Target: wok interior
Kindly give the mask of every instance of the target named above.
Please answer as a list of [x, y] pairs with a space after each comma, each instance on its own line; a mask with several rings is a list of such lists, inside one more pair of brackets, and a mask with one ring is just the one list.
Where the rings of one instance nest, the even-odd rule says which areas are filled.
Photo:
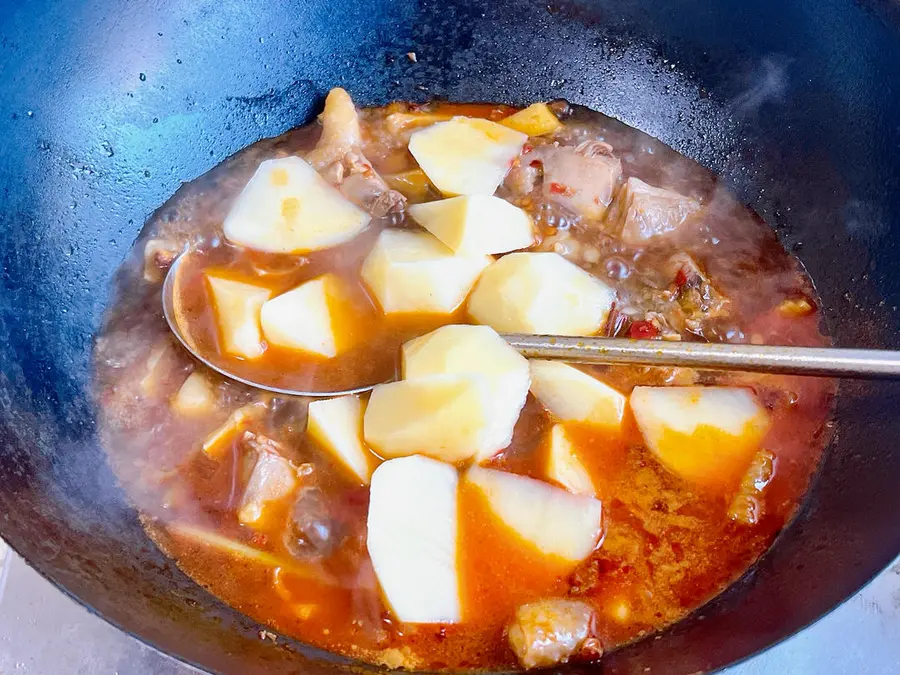
[[[3, 376], [0, 507], [6, 515], [0, 534], [46, 575], [111, 621], [174, 654], [209, 668], [247, 672], [332, 671], [335, 659], [286, 641], [260, 640], [260, 627], [214, 600], [180, 573], [148, 541], [109, 472], [93, 433], [94, 417], [87, 388], [91, 336], [99, 322], [108, 283], [144, 219], [177, 187], [258, 138], [273, 136], [310, 118], [331, 84], [347, 86], [362, 105], [441, 96], [456, 100], [525, 101], [564, 97], [623, 119], [723, 175], [742, 198], [777, 228], [788, 248], [797, 252], [818, 284], [838, 345], [897, 347], [899, 283], [890, 272], [898, 256], [893, 232], [900, 209], [900, 172], [891, 153], [900, 137], [900, 103], [882, 83], [898, 80], [900, 49], [889, 15], [834, 2], [807, 9], [800, 3], [719, 3], [713, 8], [687, 2], [652, 8], [636, 2], [553, 5], [511, 3], [426, 6], [370, 3], [346, 9], [321, 4], [195, 6], [174, 2], [160, 8], [142, 4], [121, 24], [103, 2], [80, 5], [58, 2], [20, 10], [3, 19], [8, 115], [1, 121], [10, 171], [4, 171], [0, 245], [4, 258], [0, 360]], [[900, 550], [900, 531], [891, 515], [900, 505], [895, 487], [900, 465], [895, 447], [897, 392], [889, 383], [844, 383], [836, 417], [838, 434], [807, 509], [753, 574], [699, 614], [661, 637], [620, 651], [604, 664], [610, 672], [635, 672], [664, 664], [670, 672], [693, 672], [739, 659], [807, 624], [856, 589]]]

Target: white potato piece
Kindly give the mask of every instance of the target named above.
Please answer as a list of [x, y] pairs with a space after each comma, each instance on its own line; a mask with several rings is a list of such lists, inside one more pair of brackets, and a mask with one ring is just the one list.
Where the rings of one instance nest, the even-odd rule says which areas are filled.
[[330, 452], [337, 461], [364, 485], [369, 483], [372, 469], [372, 455], [365, 446], [362, 433], [364, 411], [365, 407], [357, 395], [349, 395], [335, 398], [315, 400], [309, 403], [308, 412], [307, 433], [320, 445]]
[[530, 380], [528, 361], [488, 326], [448, 325], [404, 344], [402, 350], [402, 371], [404, 379], [409, 380], [435, 375], [450, 374], [481, 376], [487, 381], [490, 391], [488, 419], [490, 432], [475, 457], [476, 461], [484, 461], [510, 444], [514, 428], [527, 397]]
[[550, 434], [546, 473], [548, 478], [561, 485], [572, 493], [595, 496], [595, 489], [590, 475], [578, 457], [575, 448], [562, 424], [557, 424], [552, 427]]
[[343, 197], [341, 193], [327, 183], [307, 162], [295, 156], [263, 161], [255, 173], [236, 200], [224, 221], [223, 231], [229, 241], [260, 251], [271, 253], [301, 253], [323, 249], [347, 242], [361, 232], [369, 223], [371, 216]]
[[260, 452], [244, 493], [238, 515], [238, 521], [247, 526], [259, 526], [263, 524], [271, 506], [288, 498], [298, 486], [297, 472], [288, 460], [273, 452]]
[[626, 397], [611, 387], [571, 365], [557, 361], [533, 359], [529, 361], [531, 372], [531, 392], [554, 417], [561, 422], [575, 422], [620, 429], [626, 402]]
[[260, 312], [263, 305], [272, 295], [271, 289], [207, 273], [206, 278], [212, 297], [217, 323], [221, 348], [226, 354], [252, 360], [261, 356], [266, 348], [262, 343], [262, 335], [260, 323]]
[[770, 426], [768, 415], [750, 390], [737, 387], [640, 387], [634, 389], [630, 398], [630, 404], [639, 428], [647, 446], [665, 467], [685, 479], [712, 488], [731, 488], [737, 484], [747, 469]]
[[453, 463], [467, 460], [493, 447], [499, 434], [495, 430], [496, 421], [492, 419], [491, 385], [485, 378], [466, 375], [434, 375], [380, 385], [373, 389], [364, 416], [364, 440], [379, 456], [387, 458], [420, 454]]
[[332, 359], [338, 354], [340, 341], [335, 328], [335, 320], [341, 301], [339, 281], [333, 274], [325, 274], [269, 300], [262, 306], [260, 318], [263, 333], [267, 341], [271, 344]]
[[455, 117], [448, 121], [440, 122], [412, 134], [409, 143], [409, 151], [434, 185], [445, 195], [492, 195], [506, 175], [514, 158], [518, 156], [527, 138], [525, 134], [484, 119]]
[[194, 371], [188, 377], [171, 400], [171, 407], [177, 414], [189, 417], [207, 415], [216, 409], [216, 395], [215, 388], [206, 376], [201, 371]]
[[588, 556], [600, 540], [602, 507], [600, 501], [591, 496], [577, 495], [535, 479], [502, 471], [472, 465], [464, 478], [481, 491], [495, 515], [522, 538], [531, 543], [542, 553], [573, 562], [581, 561]]
[[408, 208], [409, 215], [457, 254], [498, 254], [530, 247], [534, 242], [534, 229], [531, 219], [525, 211], [500, 198], [491, 196], [474, 195], [457, 197], [413, 205]]
[[414, 456], [389, 460], [380, 465], [372, 475], [368, 516], [367, 547], [376, 576], [392, 613], [400, 621], [410, 623], [459, 623], [462, 616], [457, 558], [458, 504], [458, 473], [452, 466], [422, 456]]
[[388, 229], [381, 232], [372, 250], [364, 262], [361, 272], [361, 277], [378, 302], [385, 314], [413, 313], [451, 314], [462, 304], [480, 274], [491, 262], [491, 257], [456, 255], [430, 233]]
[[468, 311], [477, 322], [488, 325], [500, 332], [570, 335], [591, 335], [597, 333], [605, 323], [615, 298], [615, 292], [599, 280], [555, 252], [524, 252], [506, 255], [488, 267], [482, 274], [469, 300]]

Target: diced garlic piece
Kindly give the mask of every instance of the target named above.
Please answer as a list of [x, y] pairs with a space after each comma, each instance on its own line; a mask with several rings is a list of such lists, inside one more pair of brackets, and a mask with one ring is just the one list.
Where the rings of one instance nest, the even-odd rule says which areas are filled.
[[562, 124], [546, 103], [537, 102], [501, 120], [500, 124], [530, 136], [539, 136], [549, 134], [559, 128]]
[[294, 492], [298, 484], [297, 472], [288, 460], [273, 452], [260, 452], [251, 474], [244, 493], [238, 515], [239, 522], [248, 526], [265, 526], [265, 522], [272, 506], [284, 501]]
[[630, 404], [639, 428], [648, 447], [666, 468], [685, 479], [712, 488], [732, 488], [741, 478], [753, 458], [770, 426], [767, 414], [750, 390], [736, 387], [650, 387], [638, 386], [631, 393]]
[[361, 277], [375, 297], [385, 314], [416, 313], [451, 314], [462, 304], [480, 274], [492, 260], [486, 256], [458, 256], [429, 233], [387, 229], [381, 232], [375, 245], [363, 264]]
[[208, 414], [215, 409], [216, 401], [216, 394], [215, 389], [207, 377], [201, 371], [193, 371], [188, 377], [173, 397], [171, 403], [171, 409], [181, 416], [200, 416]]
[[502, 471], [473, 466], [465, 474], [465, 479], [480, 490], [495, 515], [507, 526], [543, 553], [574, 562], [580, 561], [587, 557], [599, 542], [601, 534], [601, 502], [591, 496], [577, 495], [535, 479]]
[[557, 424], [551, 428], [547, 466], [547, 477], [575, 494], [595, 496], [595, 488], [588, 472], [576, 454], [575, 448], [567, 434], [563, 425]]
[[533, 359], [529, 361], [531, 372], [531, 392], [551, 413], [560, 422], [575, 422], [620, 429], [624, 413], [626, 397], [611, 387], [575, 367], [563, 362]]
[[253, 360], [264, 353], [260, 323], [260, 313], [262, 306], [271, 296], [271, 289], [207, 273], [206, 277], [211, 293], [217, 321], [221, 348], [227, 354]]
[[477, 195], [456, 197], [409, 206], [408, 212], [416, 221], [457, 254], [497, 254], [527, 248], [534, 244], [534, 233], [531, 219], [525, 211], [498, 197]]
[[445, 195], [492, 195], [506, 175], [514, 158], [519, 155], [527, 136], [521, 133], [485, 119], [455, 117], [447, 122], [440, 122], [412, 134], [409, 143], [409, 150], [434, 185]]
[[476, 461], [483, 461], [509, 445], [512, 439], [513, 430], [527, 398], [530, 380], [528, 361], [488, 326], [448, 325], [404, 344], [402, 350], [402, 373], [406, 380], [442, 374], [479, 375], [486, 379], [490, 388], [490, 410], [488, 416], [491, 432], [476, 456]]
[[307, 432], [317, 443], [329, 451], [339, 463], [364, 485], [369, 483], [372, 467], [371, 454], [364, 445], [362, 432], [363, 424], [364, 406], [358, 396], [350, 395], [336, 398], [315, 400], [309, 403]]
[[420, 454], [453, 463], [460, 462], [487, 451], [496, 441], [495, 421], [491, 419], [491, 387], [485, 378], [465, 375], [434, 375], [380, 385], [373, 389], [364, 416], [364, 437], [366, 442], [378, 455], [388, 458]]
[[386, 461], [375, 470], [372, 476], [367, 526], [367, 547], [376, 576], [392, 613], [399, 621], [407, 623], [459, 623], [462, 617], [457, 556], [458, 508], [458, 473], [453, 467], [425, 457], [415, 456]]
[[615, 292], [599, 280], [556, 253], [544, 252], [525, 252], [506, 255], [488, 267], [482, 274], [468, 302], [468, 311], [475, 320], [500, 332], [567, 335], [591, 335], [597, 333], [604, 325], [615, 298]]
[[260, 317], [263, 334], [269, 344], [306, 352], [328, 358], [332, 358], [339, 353], [339, 340], [335, 328], [335, 319], [341, 300], [340, 281], [332, 274], [325, 274], [267, 301], [262, 307]]
[[371, 216], [343, 197], [339, 191], [329, 185], [307, 162], [295, 156], [263, 161], [234, 203], [224, 222], [224, 234], [229, 241], [257, 250], [270, 253], [301, 253], [323, 249], [347, 242], [361, 232], [369, 223]]

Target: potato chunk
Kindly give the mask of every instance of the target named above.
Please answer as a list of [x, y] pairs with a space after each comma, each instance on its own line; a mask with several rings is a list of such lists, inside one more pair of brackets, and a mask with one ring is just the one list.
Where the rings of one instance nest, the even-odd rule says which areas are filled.
[[392, 613], [399, 621], [411, 623], [458, 623], [462, 615], [457, 561], [458, 503], [458, 473], [452, 466], [424, 457], [414, 456], [386, 461], [376, 469], [372, 476], [368, 516], [367, 548], [379, 583]]
[[332, 359], [339, 352], [340, 340], [335, 329], [335, 320], [341, 300], [338, 279], [330, 273], [311, 280], [268, 301], [262, 306], [260, 315], [262, 331], [267, 341], [271, 344]]
[[382, 232], [362, 267], [361, 276], [385, 314], [414, 313], [451, 314], [462, 304], [481, 272], [492, 260], [486, 256], [458, 256], [429, 233], [389, 229]]
[[556, 253], [532, 252], [507, 254], [485, 270], [471, 295], [468, 305], [469, 313], [477, 322], [488, 325], [500, 332], [571, 335], [591, 335], [597, 333], [605, 323], [615, 297], [614, 291], [599, 280]]
[[207, 377], [201, 371], [194, 371], [188, 377], [172, 399], [171, 404], [172, 409], [180, 415], [189, 417], [206, 415], [215, 410], [216, 400], [216, 394], [215, 389]]
[[621, 427], [626, 400], [625, 396], [602, 382], [578, 369], [563, 362], [533, 359], [529, 361], [531, 370], [531, 390], [535, 397], [561, 422], [575, 422], [617, 428]]
[[518, 156], [527, 138], [525, 134], [484, 119], [455, 117], [448, 121], [437, 123], [410, 135], [409, 150], [433, 184], [445, 195], [492, 195], [506, 175], [514, 158]]
[[256, 359], [264, 353], [260, 323], [261, 308], [271, 295], [271, 289], [207, 273], [206, 278], [211, 293], [218, 326], [220, 346], [224, 353], [247, 359]]
[[534, 233], [531, 219], [525, 211], [496, 196], [463, 196], [409, 206], [409, 214], [421, 225], [456, 253], [474, 255], [497, 254], [530, 247], [534, 242]]
[[488, 417], [493, 435], [476, 454], [476, 461], [483, 461], [509, 445], [512, 439], [513, 430], [527, 397], [530, 379], [527, 360], [511, 347], [492, 329], [486, 326], [448, 325], [404, 344], [402, 350], [402, 370], [404, 379], [411, 380], [432, 375], [453, 374], [482, 376], [487, 380], [490, 391], [490, 408]]
[[559, 128], [562, 124], [546, 103], [537, 102], [501, 120], [500, 124], [530, 136], [539, 136], [549, 134]]
[[257, 250], [270, 253], [301, 253], [323, 249], [347, 242], [361, 232], [369, 224], [370, 216], [345, 198], [325, 181], [312, 167], [299, 157], [292, 156], [262, 162], [256, 172], [238, 197], [224, 221], [224, 234], [229, 241]]
[[486, 452], [496, 441], [498, 434], [495, 430], [496, 420], [491, 420], [491, 388], [486, 378], [464, 375], [435, 375], [381, 385], [373, 389], [364, 417], [364, 439], [380, 456], [388, 458], [420, 454], [453, 463], [464, 461], [479, 453]]
[[354, 395], [335, 398], [315, 400], [309, 403], [308, 412], [307, 432], [316, 442], [330, 452], [338, 462], [363, 484], [369, 484], [372, 467], [372, 458], [363, 441], [363, 423], [364, 407], [359, 397]]
[[623, 241], [632, 245], [642, 245], [652, 238], [672, 234], [686, 221], [689, 216], [699, 210], [701, 203], [673, 191], [652, 186], [632, 176], [626, 182], [618, 194], [610, 211], [608, 220], [620, 233]]
[[549, 440], [547, 464], [547, 477], [573, 493], [595, 496], [595, 489], [590, 475], [576, 454], [575, 448], [568, 436], [562, 424], [557, 424], [552, 427]]
[[736, 387], [696, 387], [636, 387], [631, 394], [630, 404], [639, 428], [648, 447], [666, 468], [685, 479], [709, 488], [731, 489], [737, 484], [748, 467], [770, 426], [767, 414], [750, 390]]
[[466, 472], [465, 479], [481, 491], [494, 514], [507, 526], [546, 555], [554, 556], [574, 563], [582, 560], [588, 556], [598, 543], [601, 533], [601, 502], [591, 496], [577, 495], [535, 479], [502, 471], [474, 466]]

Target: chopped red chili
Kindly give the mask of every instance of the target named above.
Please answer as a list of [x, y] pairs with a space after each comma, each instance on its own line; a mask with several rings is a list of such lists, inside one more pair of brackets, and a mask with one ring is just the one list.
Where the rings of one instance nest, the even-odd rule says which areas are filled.
[[550, 182], [549, 189], [552, 194], [557, 194], [566, 196], [570, 196], [574, 194], [574, 190], [568, 186], [554, 182]]
[[524, 143], [522, 150], [522, 154], [527, 154], [533, 151], [534, 148], [533, 145], [526, 143], [525, 145]]
[[643, 320], [645, 321], [637, 321], [632, 324], [629, 331], [629, 337], [633, 339], [651, 339], [656, 337], [659, 335], [659, 331], [655, 324], [650, 321]]
[[675, 286], [679, 289], [686, 284], [688, 279], [687, 274], [683, 268], [678, 270], [675, 276], [674, 281]]

